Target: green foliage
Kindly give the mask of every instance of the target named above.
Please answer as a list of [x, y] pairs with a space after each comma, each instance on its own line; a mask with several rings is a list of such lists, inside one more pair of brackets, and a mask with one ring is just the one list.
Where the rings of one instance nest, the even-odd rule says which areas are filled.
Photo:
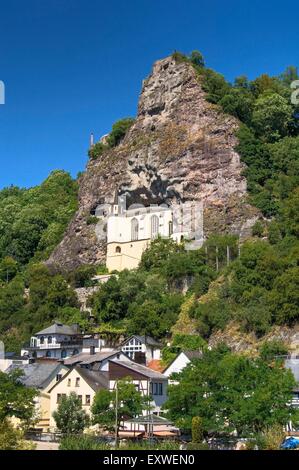
[[87, 225], [96, 225], [98, 223], [99, 219], [95, 216], [90, 215], [90, 216], [87, 217], [86, 221]]
[[0, 261], [0, 280], [7, 283], [13, 279], [17, 273], [18, 271], [18, 265], [16, 261], [12, 258], [7, 256]]
[[291, 372], [281, 367], [278, 362], [270, 365], [259, 358], [253, 359], [240, 355], [231, 353], [223, 344], [210, 351], [206, 350], [202, 358], [195, 361], [174, 378], [180, 382], [179, 384], [169, 386], [169, 398], [165, 406], [168, 411], [169, 416], [177, 425], [190, 430], [193, 416], [201, 416], [204, 432], [219, 432], [229, 434], [235, 430], [238, 435], [247, 437], [260, 431], [266, 427], [277, 423], [283, 425], [296, 414], [296, 410], [289, 405], [295, 380]]
[[[111, 131], [105, 140], [106, 141], [100, 141], [95, 144], [89, 149], [88, 154], [90, 159], [94, 160], [98, 158], [110, 149], [115, 147], [120, 144], [127, 132], [133, 124], [135, 120], [129, 117], [128, 118], [124, 118], [114, 123]], [[92, 220], [89, 219], [90, 223], [95, 223], [90, 221]]]
[[191, 317], [197, 320], [197, 329], [199, 333], [203, 338], [207, 338], [211, 335], [213, 331], [224, 329], [227, 324], [231, 318], [231, 313], [228, 305], [220, 299], [216, 299], [207, 303], [203, 303], [199, 302], [192, 310], [190, 313]]
[[254, 104], [252, 119], [252, 123], [258, 135], [263, 137], [267, 141], [272, 142], [277, 140], [282, 137], [286, 136], [292, 119], [292, 108], [288, 100], [278, 94], [264, 94], [259, 97]]
[[117, 434], [119, 430], [121, 422], [125, 419], [132, 418], [142, 414], [142, 410], [148, 407], [149, 397], [140, 393], [136, 388], [134, 384], [129, 377], [127, 379], [119, 380], [116, 385], [117, 390], [110, 391], [105, 389], [100, 390], [96, 394], [91, 408], [93, 424], [98, 424], [103, 429], [110, 431], [115, 430], [116, 420], [116, 415], [115, 410], [117, 405]]
[[37, 394], [36, 390], [32, 388], [26, 387], [21, 383], [22, 372], [17, 369], [9, 373], [4, 373], [0, 371], [0, 423], [7, 419], [14, 417], [19, 419], [26, 424], [29, 424], [34, 417], [35, 408], [35, 404], [34, 400]]
[[281, 424], [274, 424], [268, 427], [267, 427], [261, 432], [256, 436], [255, 443], [259, 450], [280, 450], [280, 447], [285, 437], [285, 432]]
[[263, 224], [259, 221], [257, 221], [252, 228], [252, 234], [253, 236], [262, 237], [262, 236], [264, 232], [264, 228]]
[[90, 159], [94, 160], [100, 157], [105, 151], [109, 149], [109, 146], [100, 141], [96, 143], [89, 149], [88, 154], [90, 158]]
[[57, 428], [61, 433], [68, 435], [73, 434], [77, 434], [82, 433], [89, 423], [89, 417], [86, 412], [82, 408], [82, 403], [80, 399], [75, 392], [71, 392], [69, 396], [62, 396], [59, 404], [57, 410], [53, 412], [53, 416], [55, 420]]
[[161, 270], [165, 264], [170, 258], [174, 254], [183, 253], [184, 249], [183, 245], [179, 245], [171, 239], [167, 239], [159, 237], [152, 241], [149, 247], [143, 252], [140, 265], [140, 268], [148, 271]]
[[198, 67], [204, 67], [204, 60], [203, 56], [199, 51], [195, 50], [191, 52], [190, 59], [190, 60], [192, 64]]
[[80, 451], [86, 450], [90, 451], [95, 450], [109, 450], [110, 448], [109, 446], [94, 436], [87, 435], [83, 434], [84, 435], [75, 435], [73, 436], [69, 435], [64, 437], [60, 440], [59, 449], [60, 450], [72, 451], [77, 450], [82, 450]]
[[128, 334], [148, 334], [157, 337], [163, 336], [171, 327], [176, 321], [182, 300], [182, 295], [169, 292], [165, 279], [157, 274], [151, 274], [141, 271], [123, 271], [117, 276], [112, 276], [107, 283], [101, 285], [99, 291], [95, 293], [91, 301], [93, 312], [99, 322], [113, 322], [126, 321], [126, 329]]
[[92, 279], [97, 273], [97, 267], [94, 265], [81, 265], [69, 274], [69, 281], [70, 281], [74, 288], [87, 287], [93, 286], [94, 284], [93, 280]]
[[37, 259], [46, 259], [57, 244], [61, 239], [65, 229], [77, 207], [77, 183], [73, 181], [68, 173], [61, 171], [54, 171], [41, 185], [27, 190], [14, 187], [4, 189], [0, 191], [0, 260], [8, 256], [12, 258], [22, 266], [26, 265], [33, 256]]
[[112, 130], [109, 135], [107, 139], [107, 141], [108, 145], [112, 148], [118, 145], [124, 137], [134, 122], [134, 119], [129, 117], [130, 118], [124, 118], [114, 123], [112, 127]]
[[191, 422], [192, 429], [191, 427], [192, 437], [192, 442], [198, 444], [202, 442], [203, 440], [204, 435], [203, 430], [203, 426], [202, 419], [198, 416], [194, 416], [192, 419], [192, 424]]
[[7, 450], [34, 450], [34, 445], [31, 444], [25, 441], [24, 437], [24, 433], [21, 429], [15, 428], [11, 422], [7, 418], [0, 422], [0, 451]]
[[206, 342], [201, 336], [197, 335], [176, 334], [173, 335], [171, 345], [166, 347], [162, 351], [162, 356], [163, 362], [167, 364], [171, 362], [181, 351], [194, 351], [201, 350], [207, 346]]
[[270, 361], [274, 359], [276, 355], [277, 356], [281, 356], [289, 354], [288, 353], [288, 349], [284, 343], [280, 341], [276, 340], [271, 340], [273, 341], [265, 341], [261, 346], [259, 351], [260, 355], [261, 358], [266, 361]]

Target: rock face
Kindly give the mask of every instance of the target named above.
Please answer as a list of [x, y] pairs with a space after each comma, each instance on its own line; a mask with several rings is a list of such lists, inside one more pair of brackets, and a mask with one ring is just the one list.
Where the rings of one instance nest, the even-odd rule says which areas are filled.
[[79, 209], [69, 227], [64, 238], [47, 263], [69, 270], [83, 263], [105, 263], [105, 241], [97, 239], [95, 225], [88, 225], [88, 218], [99, 204], [113, 203], [116, 190], [119, 195], [127, 195], [127, 204], [140, 203], [145, 205], [165, 203], [171, 205], [191, 200], [202, 201], [204, 205], [204, 233], [227, 231], [241, 234], [244, 223], [249, 224], [255, 220], [255, 210], [245, 202], [246, 194], [246, 181], [242, 174], [243, 167], [238, 154], [233, 150], [237, 143], [235, 133], [238, 127], [238, 121], [232, 117], [224, 114], [217, 107], [207, 101], [199, 79], [190, 63], [178, 63], [171, 57], [155, 62], [151, 75], [144, 81], [139, 102], [137, 119], [119, 146], [105, 152], [98, 160], [90, 161], [84, 174], [81, 178], [79, 196]]

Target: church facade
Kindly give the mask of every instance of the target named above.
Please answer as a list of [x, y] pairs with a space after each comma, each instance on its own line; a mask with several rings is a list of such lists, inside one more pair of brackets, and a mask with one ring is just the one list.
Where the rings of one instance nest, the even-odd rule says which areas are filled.
[[165, 205], [152, 205], [146, 208], [140, 204], [133, 205], [127, 209], [122, 199], [120, 200], [118, 204], [114, 204], [109, 207], [105, 206], [98, 209], [96, 213], [99, 219], [105, 220], [105, 235], [107, 243], [107, 249], [106, 264], [109, 272], [137, 268], [141, 259], [142, 254], [149, 245], [151, 241], [159, 236], [163, 238], [170, 238], [179, 243], [183, 241], [197, 240], [196, 248], [201, 246], [203, 237], [202, 230], [202, 212], [198, 203], [179, 204], [173, 207]]

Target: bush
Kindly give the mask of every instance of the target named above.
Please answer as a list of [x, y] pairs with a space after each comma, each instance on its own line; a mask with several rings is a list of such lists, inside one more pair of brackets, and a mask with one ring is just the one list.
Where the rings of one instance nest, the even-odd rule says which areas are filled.
[[199, 450], [210, 450], [208, 443], [200, 442], [202, 443], [196, 443], [192, 442], [187, 444], [187, 450], [192, 450], [190, 451]]
[[203, 425], [202, 420], [201, 418], [197, 416], [192, 418], [192, 443], [196, 443], [197, 444], [202, 443], [203, 439]]
[[124, 118], [114, 123], [112, 127], [112, 130], [107, 138], [107, 142], [110, 148], [112, 148], [118, 145], [124, 137], [134, 122], [134, 118]]
[[110, 449], [109, 445], [104, 442], [102, 442], [94, 436], [90, 436], [83, 434], [81, 435], [72, 435], [63, 437], [60, 442], [59, 450], [68, 450], [72, 451], [77, 450], [108, 450]]
[[98, 223], [99, 219], [95, 216], [90, 215], [90, 216], [87, 217], [86, 221], [87, 225], [96, 225]]
[[288, 353], [288, 349], [284, 343], [280, 341], [276, 340], [271, 340], [273, 341], [265, 341], [261, 346], [259, 351], [260, 355], [261, 358], [266, 361], [270, 361], [274, 359], [275, 356], [280, 356], [287, 355]]

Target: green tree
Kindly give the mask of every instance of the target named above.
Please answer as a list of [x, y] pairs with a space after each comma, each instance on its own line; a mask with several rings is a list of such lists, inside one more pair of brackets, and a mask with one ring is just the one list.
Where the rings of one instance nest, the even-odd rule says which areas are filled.
[[183, 370], [181, 374], [177, 374], [173, 377], [180, 383], [169, 386], [169, 397], [165, 407], [168, 411], [169, 417], [184, 429], [191, 429], [192, 420], [194, 416], [201, 416], [204, 431], [224, 433], [228, 435], [233, 431], [237, 432], [238, 436], [250, 436], [273, 424], [285, 425], [296, 414], [296, 410], [289, 405], [292, 395], [295, 379], [290, 371], [281, 367], [279, 362], [270, 365], [259, 358], [253, 359], [240, 355], [231, 353], [225, 346], [219, 345], [216, 349], [205, 351], [201, 359], [195, 360]]
[[190, 57], [190, 61], [195, 65], [198, 67], [204, 67], [204, 58], [202, 54], [199, 51], [195, 50], [191, 53]]
[[4, 257], [0, 262], [0, 280], [7, 282], [11, 281], [14, 278], [18, 271], [18, 265], [16, 261], [13, 258], [9, 257]]
[[89, 423], [89, 417], [86, 412], [82, 408], [82, 403], [80, 399], [75, 392], [71, 392], [69, 396], [62, 396], [59, 404], [57, 410], [53, 412], [53, 416], [57, 427], [59, 431], [66, 435], [73, 434], [77, 434], [82, 433]]
[[116, 433], [118, 434], [121, 422], [125, 419], [136, 417], [141, 414], [143, 410], [149, 408], [150, 397], [146, 395], [142, 395], [136, 388], [132, 381], [129, 377], [116, 382], [117, 392], [116, 389], [111, 391], [103, 389], [97, 392], [94, 399], [91, 410], [93, 423], [98, 425], [102, 428], [109, 431], [115, 431], [115, 426], [117, 426]]
[[33, 450], [35, 446], [24, 440], [24, 433], [21, 429], [15, 428], [11, 422], [7, 419], [4, 419], [0, 424], [0, 450]]
[[21, 383], [22, 372], [17, 369], [9, 373], [0, 372], [0, 422], [12, 417], [18, 418], [19, 419], [26, 424], [30, 423], [34, 416], [35, 410], [35, 405], [34, 400], [37, 394], [37, 390], [27, 387]]
[[288, 349], [286, 345], [282, 342], [278, 340], [270, 340], [272, 341], [267, 341], [263, 342], [259, 350], [260, 356], [263, 360], [268, 361], [272, 361], [275, 357], [276, 356], [280, 356], [287, 355], [288, 353]]
[[292, 118], [292, 107], [285, 98], [276, 93], [269, 94], [264, 94], [259, 97], [255, 103], [254, 106], [252, 118], [252, 123], [254, 128], [259, 135], [264, 137], [266, 141], [272, 142], [287, 135], [289, 126]]

